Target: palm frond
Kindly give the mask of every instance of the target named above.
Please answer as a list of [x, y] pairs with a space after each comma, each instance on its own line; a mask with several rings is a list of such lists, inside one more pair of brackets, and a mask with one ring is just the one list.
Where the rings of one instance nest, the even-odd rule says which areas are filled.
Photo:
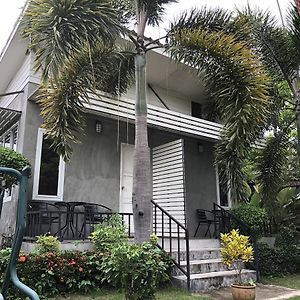
[[229, 179], [232, 195], [235, 201], [244, 201], [246, 197], [244, 187], [242, 169], [243, 160], [249, 150], [251, 144], [253, 144], [259, 136], [265, 124], [269, 106], [268, 87], [269, 79], [255, 53], [244, 43], [236, 40], [234, 36], [225, 32], [220, 31], [200, 30], [195, 29], [193, 30], [181, 30], [171, 37], [169, 48], [168, 50], [173, 58], [192, 67], [196, 75], [200, 77], [205, 74], [206, 87], [216, 100], [217, 108], [224, 124], [224, 129], [222, 133], [222, 140], [218, 145], [216, 151], [216, 161], [221, 163], [219, 166], [221, 180], [225, 183]]
[[296, 64], [300, 65], [300, 14], [296, 6], [292, 6], [292, 7], [289, 11], [288, 17], [287, 18], [287, 22], [289, 30], [289, 31], [292, 35], [293, 44], [296, 52], [296, 57], [297, 59]]
[[99, 90], [113, 94], [124, 93], [132, 82], [134, 77], [134, 61], [132, 52], [126, 51], [119, 49], [106, 47], [101, 44], [97, 44], [92, 50], [84, 47], [80, 53], [76, 53], [71, 57], [65, 61], [65, 67], [61, 73], [58, 81], [50, 83], [42, 88], [39, 102], [41, 107], [41, 114], [43, 118], [43, 127], [46, 128], [47, 136], [51, 138], [55, 149], [65, 160], [69, 160], [72, 152], [72, 144], [79, 141], [79, 134], [82, 133], [84, 126], [84, 103], [88, 103], [91, 93], [97, 94]]
[[285, 80], [291, 83], [296, 74], [295, 72], [298, 68], [298, 64], [299, 58], [294, 44], [293, 37], [286, 29], [278, 26], [275, 17], [271, 15], [268, 11], [265, 12], [261, 10], [252, 10], [248, 8], [245, 12], [239, 12], [239, 17], [244, 19], [252, 30], [251, 36], [252, 40], [255, 44], [255, 49], [267, 68], [273, 78], [280, 81]]
[[284, 175], [285, 165], [287, 161], [287, 148], [289, 137], [286, 132], [280, 132], [280, 133], [268, 138], [265, 147], [258, 153], [256, 165], [257, 173], [257, 181], [261, 189], [261, 197], [264, 205], [268, 211], [271, 216], [274, 210], [274, 206], [276, 202], [276, 198], [279, 191], [282, 187], [284, 182]]
[[77, 52], [79, 53], [85, 44], [93, 44], [101, 41], [106, 43], [110, 43], [115, 40], [121, 29], [118, 11], [112, 6], [110, 0], [31, 0], [25, 14], [23, 22], [24, 29], [23, 36], [30, 39], [30, 49], [34, 50], [35, 54], [35, 70], [42, 70], [42, 79], [47, 80], [51, 74], [52, 79], [56, 80], [64, 63], [65, 58], [71, 53]]
[[137, 10], [140, 11], [144, 11], [146, 14], [147, 24], [150, 25], [154, 26], [158, 24], [161, 20], [164, 14], [165, 10], [165, 6], [170, 3], [175, 3], [179, 1], [177, 0], [136, 0], [137, 6]]
[[183, 30], [190, 29], [205, 30], [209, 32], [220, 32], [230, 34], [234, 36], [236, 40], [247, 41], [247, 36], [249, 35], [250, 31], [249, 25], [247, 23], [244, 19], [239, 17], [233, 18], [233, 13], [227, 10], [220, 8], [216, 8], [210, 9], [205, 6], [199, 9], [193, 9], [190, 11], [186, 11], [182, 13], [180, 17], [171, 23], [169, 32], [168, 34], [169, 36], [175, 33]]

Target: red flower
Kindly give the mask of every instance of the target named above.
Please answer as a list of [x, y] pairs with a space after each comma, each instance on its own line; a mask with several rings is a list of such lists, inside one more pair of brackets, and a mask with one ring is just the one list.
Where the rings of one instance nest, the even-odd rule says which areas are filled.
[[27, 257], [23, 255], [24, 256], [20, 256], [19, 259], [20, 264], [21, 263], [25, 263], [27, 261]]
[[80, 271], [78, 272], [83, 272], [83, 268], [81, 267], [80, 266], [78, 270]]
[[69, 265], [75, 265], [76, 263], [74, 259], [70, 259], [69, 261]]

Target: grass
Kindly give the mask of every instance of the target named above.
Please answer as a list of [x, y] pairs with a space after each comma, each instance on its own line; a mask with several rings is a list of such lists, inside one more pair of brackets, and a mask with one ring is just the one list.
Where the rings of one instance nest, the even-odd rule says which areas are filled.
[[[300, 274], [295, 274], [293, 275], [286, 276], [282, 277], [266, 278], [264, 278], [261, 283], [268, 284], [278, 285], [294, 289], [299, 289], [300, 291]], [[300, 297], [297, 298], [300, 299]]]
[[[52, 299], [53, 300], [93, 300], [91, 299], [98, 300], [123, 300], [125, 299], [124, 295], [116, 291], [104, 290], [100, 290], [102, 291], [95, 292], [88, 295], [74, 295], [62, 296]], [[157, 298], [157, 300], [194, 300], [210, 300], [210, 298], [198, 296], [193, 296], [188, 293], [184, 290], [178, 289], [171, 287], [173, 288], [168, 288], [161, 290], [156, 294]]]
[[[270, 284], [277, 285], [300, 290], [300, 274], [295, 274], [293, 275], [286, 276], [282, 277], [266, 278], [265, 277], [262, 281], [262, 283], [266, 284]], [[300, 300], [300, 296], [296, 296], [296, 297], [289, 298], [289, 300]]]

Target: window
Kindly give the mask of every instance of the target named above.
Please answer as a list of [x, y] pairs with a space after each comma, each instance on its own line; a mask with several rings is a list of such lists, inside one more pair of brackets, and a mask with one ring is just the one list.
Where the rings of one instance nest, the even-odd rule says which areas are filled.
[[194, 117], [198, 118], [202, 118], [202, 105], [199, 103], [195, 102], [191, 102], [191, 115]]
[[231, 207], [230, 190], [228, 191], [227, 187], [220, 183], [219, 178], [218, 167], [216, 170], [216, 185], [217, 191], [217, 203], [221, 206], [225, 208], [229, 208]]
[[[7, 131], [1, 136], [0, 137], [0, 146], [7, 148], [10, 148], [16, 151], [17, 149], [18, 128], [18, 126], [15, 126], [15, 125]], [[6, 202], [11, 201], [12, 191], [14, 187], [10, 187], [12, 188], [8, 188], [5, 190], [4, 199], [3, 201]]]
[[64, 173], [65, 165], [63, 161], [55, 151], [51, 147], [51, 141], [44, 138], [44, 129], [39, 129], [38, 133], [36, 153], [35, 168], [34, 178], [33, 195], [34, 200], [48, 200], [63, 201], [63, 193]]

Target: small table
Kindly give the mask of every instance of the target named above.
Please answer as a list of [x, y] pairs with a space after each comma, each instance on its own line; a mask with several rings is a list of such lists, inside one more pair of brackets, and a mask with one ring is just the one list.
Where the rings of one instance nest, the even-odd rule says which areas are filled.
[[72, 233], [73, 238], [75, 237], [75, 233], [77, 232], [80, 233], [80, 231], [78, 228], [78, 214], [76, 220], [76, 224], [74, 224], [74, 222], [75, 208], [78, 206], [83, 206], [87, 203], [83, 202], [75, 201], [71, 201], [69, 202], [56, 202], [55, 205], [59, 207], [65, 207], [66, 209], [66, 221], [64, 226], [60, 229], [59, 230], [61, 233], [61, 238], [65, 238], [64, 237], [67, 232], [67, 236], [69, 235], [69, 231], [73, 232]]

